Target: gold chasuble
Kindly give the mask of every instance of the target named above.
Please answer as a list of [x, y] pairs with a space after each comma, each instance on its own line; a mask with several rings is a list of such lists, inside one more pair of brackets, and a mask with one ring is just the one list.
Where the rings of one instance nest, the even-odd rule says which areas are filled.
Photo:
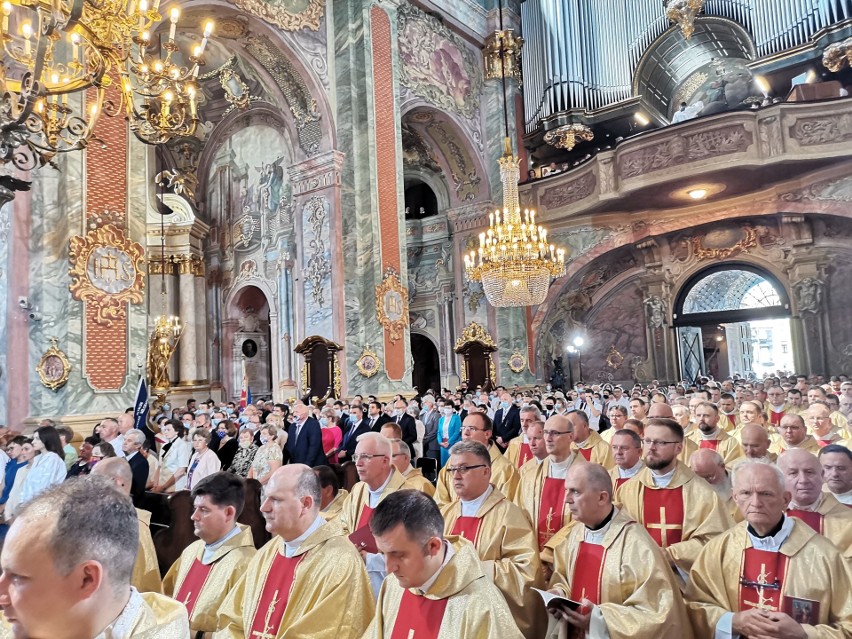
[[596, 431], [590, 431], [590, 434], [586, 441], [580, 445], [576, 443], [572, 446], [572, 449], [582, 455], [585, 460], [601, 465], [608, 470], [612, 469], [616, 465], [611, 450], [610, 445], [606, 443]]
[[462, 516], [462, 504], [458, 500], [442, 509], [445, 525], [445, 535], [459, 535], [472, 542], [482, 563], [483, 572], [501, 591], [519, 628], [527, 639], [538, 639], [542, 631], [539, 596], [531, 587], [543, 587], [535, 533], [523, 512], [495, 488], [478, 509], [475, 516]]
[[[564, 478], [549, 478], [551, 461], [548, 456], [537, 468], [532, 468], [524, 474], [514, 501], [522, 509], [537, 532], [538, 547], [541, 551], [552, 536], [572, 521], [571, 514], [564, 501], [565, 482]], [[567, 460], [567, 468], [576, 463], [585, 463], [584, 458], [577, 453], [572, 453]]]
[[[360, 481], [353, 486], [351, 492], [341, 508], [338, 520], [347, 536], [364, 527], [368, 526], [370, 517], [375, 506], [371, 510], [369, 502], [370, 496], [369, 487], [364, 481]], [[392, 466], [391, 476], [376, 505], [393, 492], [410, 487], [405, 485], [405, 477]]]
[[504, 454], [504, 456], [514, 468], [519, 469], [528, 461], [532, 459], [533, 455], [528, 443], [523, 434], [511, 439]]
[[212, 636], [216, 639], [359, 639], [367, 627], [374, 612], [373, 596], [361, 556], [336, 523], [323, 524], [304, 540], [290, 559], [285, 556], [282, 538], [276, 536], [260, 549], [248, 565], [240, 579], [224, 600], [218, 619], [219, 630]]
[[189, 628], [186, 610], [180, 603], [159, 593], [148, 592], [144, 593], [132, 592], [129, 601], [117, 619], [93, 639], [186, 639], [189, 635]]
[[852, 510], [840, 502], [831, 493], [823, 493], [812, 510], [787, 509], [787, 515], [802, 520], [816, 532], [822, 535], [834, 544], [846, 559], [852, 559]]
[[713, 637], [717, 625], [725, 613], [733, 613], [756, 608], [787, 613], [801, 624], [808, 637], [815, 639], [846, 639], [852, 635], [852, 601], [849, 577], [844, 560], [836, 547], [801, 521], [790, 518], [793, 523], [789, 535], [777, 551], [756, 549], [753, 545], [745, 521], [712, 540], [704, 548], [693, 565], [686, 595], [687, 607], [697, 638]]
[[632, 517], [643, 525], [660, 547], [667, 551], [673, 563], [686, 574], [702, 547], [713, 538], [730, 528], [733, 524], [730, 514], [713, 489], [679, 460], [667, 488], [656, 488], [650, 468], [646, 467], [617, 490], [614, 501], [622, 505]]
[[[505, 458], [496, 445], [491, 445], [488, 449], [492, 464], [491, 469], [491, 483], [503, 493], [509, 499], [514, 501], [519, 482], [519, 476], [515, 467]], [[436, 491], [433, 497], [440, 508], [447, 505], [458, 499], [452, 484], [452, 478], [447, 474], [446, 465], [439, 472]]]
[[475, 549], [468, 541], [458, 537], [449, 537], [445, 540], [454, 546], [455, 553], [440, 571], [434, 582], [424, 594], [415, 588], [403, 589], [392, 574], [385, 579], [380, 591], [375, 616], [362, 639], [523, 639], [502, 594], [485, 576]]
[[744, 451], [738, 440], [727, 433], [724, 429], [720, 428], [715, 438], [711, 439], [703, 439], [700, 429], [696, 429], [690, 436], [693, 442], [697, 445], [699, 449], [709, 449], [718, 453], [723, 459], [726, 467], [730, 468], [737, 461], [745, 457]]
[[613, 517], [604, 533], [589, 541], [596, 534], [580, 524], [571, 527], [566, 539], [555, 548], [554, 572], [550, 585], [577, 602], [584, 597], [595, 603], [600, 613], [592, 615], [589, 637], [606, 636], [603, 631], [612, 639], [691, 639], [692, 632], [680, 590], [668, 565], [668, 560], [644, 528], [629, 516], [625, 510], [619, 510]]
[[225, 597], [235, 585], [255, 553], [251, 529], [239, 523], [240, 532], [227, 540], [215, 551], [207, 564], [202, 563], [205, 545], [200, 538], [185, 549], [178, 560], [173, 564], [163, 580], [163, 592], [186, 606], [190, 620], [190, 627], [193, 633], [202, 632], [212, 632], [216, 630], [218, 612]]
[[151, 518], [151, 512], [136, 508], [139, 532], [139, 546], [131, 577], [131, 584], [140, 592], [151, 592], [162, 593], [161, 577], [155, 548], [149, 526]]
[[321, 516], [328, 521], [332, 521], [338, 517], [344, 503], [349, 495], [349, 492], [345, 489], [341, 488], [333, 500], [328, 505], [325, 509], [320, 512]]
[[420, 469], [410, 468], [407, 473], [403, 475], [405, 482], [403, 488], [417, 490], [425, 494], [430, 497], [433, 497], [435, 493], [435, 486], [428, 480], [424, 477]]

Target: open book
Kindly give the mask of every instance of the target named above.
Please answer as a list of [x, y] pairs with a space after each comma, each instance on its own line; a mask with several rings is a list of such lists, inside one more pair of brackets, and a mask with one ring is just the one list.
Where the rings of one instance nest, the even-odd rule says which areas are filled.
[[581, 603], [552, 593], [547, 591], [536, 588], [531, 588], [540, 595], [546, 608], [567, 608], [571, 610], [577, 610], [581, 605]]

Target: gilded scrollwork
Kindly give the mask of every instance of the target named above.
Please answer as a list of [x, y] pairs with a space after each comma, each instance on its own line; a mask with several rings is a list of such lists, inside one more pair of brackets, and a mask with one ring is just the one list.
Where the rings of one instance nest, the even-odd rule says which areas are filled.
[[318, 31], [323, 21], [325, 3], [321, 0], [308, 0], [305, 6], [296, 11], [292, 10], [297, 3], [292, 0], [235, 0], [235, 6], [285, 31], [297, 31], [303, 29]]
[[42, 356], [35, 369], [42, 384], [51, 390], [57, 390], [66, 384], [69, 378], [71, 368], [71, 364], [64, 352], [58, 348], [58, 340], [54, 337], [50, 338], [51, 345]]
[[88, 232], [85, 236], [71, 237], [69, 254], [71, 283], [69, 287], [73, 299], [89, 303], [96, 309], [95, 322], [109, 327], [114, 320], [126, 317], [126, 303], [139, 304], [144, 300], [144, 290], [143, 249], [141, 245], [130, 240], [122, 229], [108, 224]]
[[376, 309], [377, 319], [387, 332], [391, 343], [394, 343], [402, 338], [405, 328], [409, 325], [408, 292], [402, 284], [395, 269], [389, 267], [386, 271], [382, 283], [376, 287]]

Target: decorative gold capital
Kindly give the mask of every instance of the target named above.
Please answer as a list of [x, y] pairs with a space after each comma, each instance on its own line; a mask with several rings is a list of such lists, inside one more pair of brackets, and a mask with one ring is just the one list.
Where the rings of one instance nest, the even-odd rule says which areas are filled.
[[513, 78], [521, 85], [522, 77], [520, 61], [521, 50], [525, 39], [515, 35], [513, 29], [501, 30], [496, 31], [487, 37], [483, 51], [484, 61], [484, 79], [499, 79], [503, 77], [504, 71], [507, 78]]
[[574, 148], [579, 141], [591, 141], [594, 137], [593, 131], [588, 126], [581, 124], [568, 124], [547, 132], [544, 136], [544, 141], [552, 146], [570, 151]]

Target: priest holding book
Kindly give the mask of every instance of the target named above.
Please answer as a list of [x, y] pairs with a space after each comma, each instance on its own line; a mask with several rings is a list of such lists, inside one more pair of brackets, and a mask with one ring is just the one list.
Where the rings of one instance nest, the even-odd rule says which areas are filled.
[[[569, 469], [566, 481], [566, 504], [578, 525], [572, 526], [567, 538], [554, 549], [554, 572], [551, 582], [551, 592], [582, 604], [576, 611], [562, 605], [549, 609], [554, 617], [593, 638], [674, 639], [691, 639], [692, 633], [680, 591], [665, 555], [646, 530], [624, 511], [612, 503], [612, 482], [608, 471], [599, 464], [578, 464]], [[552, 622], [549, 637], [559, 637], [560, 631]]]

